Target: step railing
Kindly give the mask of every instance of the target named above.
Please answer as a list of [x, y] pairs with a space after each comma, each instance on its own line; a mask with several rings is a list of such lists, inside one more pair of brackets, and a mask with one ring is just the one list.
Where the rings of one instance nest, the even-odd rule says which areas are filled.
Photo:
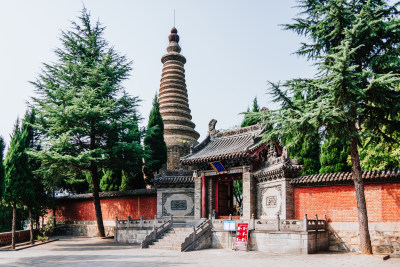
[[164, 223], [166, 219], [162, 218], [157, 218], [155, 215], [155, 219], [151, 220], [144, 220], [142, 215], [140, 219], [132, 219], [129, 215], [128, 220], [119, 220], [117, 216], [115, 224], [117, 229], [136, 228], [153, 228], [153, 227]]
[[171, 229], [173, 225], [173, 220], [172, 215], [169, 220], [165, 222], [161, 225], [158, 228], [155, 224], [153, 227], [153, 228], [152, 232], [149, 233], [141, 243], [141, 248], [145, 248], [155, 241], [163, 234]]
[[212, 225], [211, 220], [207, 219], [208, 220], [204, 220], [201, 224], [200, 223], [197, 227], [193, 226], [193, 231], [189, 236], [185, 238], [185, 240], [181, 245], [181, 251], [188, 251], [195, 243], [195, 242], [209, 231], [211, 231]]

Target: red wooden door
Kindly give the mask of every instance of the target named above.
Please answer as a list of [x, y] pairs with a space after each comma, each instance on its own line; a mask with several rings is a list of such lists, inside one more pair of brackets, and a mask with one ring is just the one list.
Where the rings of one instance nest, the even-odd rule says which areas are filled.
[[217, 188], [218, 204], [217, 208], [218, 216], [226, 216], [228, 215], [232, 208], [232, 197], [231, 182], [219, 182]]

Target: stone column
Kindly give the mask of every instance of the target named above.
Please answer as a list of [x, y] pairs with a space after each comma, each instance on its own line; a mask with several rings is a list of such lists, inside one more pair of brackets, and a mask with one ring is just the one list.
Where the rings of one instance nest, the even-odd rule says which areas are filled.
[[198, 176], [197, 171], [195, 171], [193, 175], [194, 179], [195, 186], [194, 201], [194, 219], [200, 219], [201, 217], [201, 194], [202, 196], [201, 187], [201, 177]]
[[201, 193], [202, 191], [201, 197], [202, 201], [201, 212], [201, 216], [202, 218], [206, 218], [207, 217], [206, 212], [206, 179], [204, 174], [202, 174], [201, 179], [202, 184]]
[[242, 191], [243, 197], [243, 213], [242, 218], [245, 220], [250, 220], [253, 213], [255, 213], [255, 193], [254, 195], [255, 182], [253, 177], [251, 173], [244, 170], [243, 175], [243, 193]]

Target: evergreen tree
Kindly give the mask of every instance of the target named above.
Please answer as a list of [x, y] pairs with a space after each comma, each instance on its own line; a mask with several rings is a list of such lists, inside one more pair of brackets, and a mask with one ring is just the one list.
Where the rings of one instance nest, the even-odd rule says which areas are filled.
[[[272, 131], [265, 134], [265, 139], [269, 140], [279, 135], [284, 135], [294, 131], [299, 131], [305, 124], [311, 124], [314, 128], [304, 134], [311, 134], [317, 129], [340, 137], [349, 144], [353, 178], [355, 186], [359, 224], [360, 242], [360, 251], [365, 254], [371, 254], [372, 250], [368, 227], [368, 220], [358, 148], [364, 136], [380, 136], [387, 142], [394, 141], [389, 134], [400, 129], [400, 123], [397, 119], [400, 109], [400, 92], [395, 89], [399, 82], [399, 77], [390, 73], [399, 73], [400, 67], [400, 53], [397, 47], [400, 40], [400, 33], [397, 29], [400, 21], [396, 6], [390, 6], [384, 1], [360, 1], [330, 0], [310, 1], [304, 0], [299, 2], [304, 11], [302, 14], [307, 17], [297, 18], [295, 23], [286, 27], [306, 36], [311, 40], [310, 44], [304, 43], [298, 52], [318, 61], [319, 74], [313, 79], [300, 79], [288, 82], [284, 84], [286, 91], [276, 85], [272, 86], [271, 91], [278, 99], [288, 103], [289, 109], [270, 112], [271, 119], [277, 126]], [[312, 100], [302, 99], [290, 100], [287, 92], [294, 94], [299, 93], [313, 94]], [[386, 126], [387, 132], [381, 131]]]
[[[298, 159], [298, 163], [304, 167], [301, 171], [301, 175], [305, 175], [318, 174], [320, 167], [320, 136], [317, 128], [308, 122], [306, 120], [301, 126], [299, 125], [297, 130], [293, 131], [282, 136], [277, 136], [277, 140], [281, 140], [281, 143], [285, 145], [292, 157]], [[312, 93], [298, 93], [300, 92], [294, 94], [294, 96], [288, 99], [282, 98], [282, 109], [290, 109], [293, 101], [310, 101], [316, 98]], [[305, 107], [301, 105], [297, 105], [298, 108], [305, 112]], [[296, 85], [296, 82], [292, 83]]]
[[[144, 134], [144, 130], [139, 129], [139, 119], [135, 113], [132, 123], [132, 127], [129, 133], [129, 141], [136, 145], [135, 150], [131, 150], [130, 157], [132, 164], [126, 168], [122, 169], [121, 176], [120, 191], [130, 190], [134, 189], [145, 188], [145, 183], [143, 175], [143, 159], [148, 159], [150, 153], [149, 149], [141, 146], [141, 140]], [[141, 153], [133, 153], [134, 151], [140, 149]]]
[[[361, 163], [362, 168], [368, 170], [376, 170], [399, 169], [400, 167], [400, 142], [394, 143], [389, 143], [382, 139], [384, 138], [380, 138], [377, 140], [368, 138], [363, 142], [370, 145], [365, 145], [366, 147], [360, 151], [360, 155]], [[400, 134], [397, 133], [392, 136], [395, 140], [400, 140]]]
[[150, 113], [146, 135], [144, 139], [144, 146], [151, 150], [150, 158], [146, 162], [144, 168], [144, 172], [146, 176], [146, 183], [151, 184], [153, 183], [154, 173], [161, 169], [162, 165], [167, 162], [167, 149], [166, 144], [164, 140], [164, 125], [159, 109], [159, 105], [158, 100], [156, 95], [153, 101], [153, 105], [152, 109]]
[[12, 249], [15, 249], [15, 234], [17, 221], [17, 205], [23, 205], [29, 199], [34, 198], [33, 184], [29, 176], [30, 175], [29, 162], [28, 156], [26, 150], [27, 131], [21, 131], [19, 125], [19, 120], [17, 120], [13, 132], [9, 149], [5, 161], [4, 197], [3, 197], [6, 203], [11, 203], [13, 209], [12, 224]]
[[105, 28], [98, 22], [93, 25], [90, 19], [90, 15], [84, 8], [77, 24], [73, 22], [73, 30], [63, 31], [60, 39], [63, 47], [55, 50], [58, 61], [53, 64], [44, 64], [43, 72], [33, 84], [39, 96], [33, 98], [39, 119], [37, 125], [42, 132], [43, 145], [41, 151], [35, 154], [42, 162], [41, 172], [47, 177], [62, 178], [65, 184], [73, 183], [82, 172], [90, 174], [91, 185], [99, 235], [105, 237], [99, 194], [100, 170], [105, 169], [131, 171], [137, 163], [136, 158], [143, 158], [143, 150], [140, 144], [133, 140], [132, 129], [136, 124], [135, 118], [138, 99], [127, 94], [121, 84], [128, 78], [131, 64], [125, 57], [118, 54], [103, 37]]
[[25, 153], [28, 153], [28, 158], [27, 175], [26, 179], [29, 180], [32, 185], [32, 193], [24, 196], [22, 199], [22, 203], [28, 208], [29, 219], [30, 223], [30, 241], [33, 245], [35, 239], [33, 229], [33, 224], [36, 217], [38, 217], [44, 213], [47, 206], [48, 202], [47, 196], [45, 192], [42, 175], [35, 173], [40, 167], [40, 161], [36, 158], [30, 155], [30, 150], [36, 151], [40, 151], [40, 147], [37, 130], [33, 128], [36, 120], [36, 114], [34, 108], [26, 113], [25, 117], [22, 122], [21, 130], [21, 134], [25, 139], [20, 141], [24, 142]]
[[0, 136], [0, 202], [1, 202], [3, 194], [4, 180], [5, 173], [4, 166], [4, 161], [3, 163], [4, 157], [4, 153], [5, 147], [6, 145], [2, 136]]
[[106, 191], [118, 191], [121, 183], [121, 174], [117, 173], [110, 169], [106, 169], [106, 170], [103, 169], [102, 171], [103, 175], [100, 181], [100, 187], [101, 191], [105, 192]]
[[[257, 117], [246, 115], [250, 112], [249, 110], [249, 108], [245, 114], [245, 116], [241, 125], [241, 127], [245, 127], [253, 125], [259, 123], [260, 121]], [[252, 112], [259, 112], [260, 110], [260, 108], [258, 104], [257, 98], [256, 96], [253, 100], [253, 105], [251, 113]]]
[[350, 167], [347, 162], [348, 154], [347, 152], [348, 148], [348, 144], [343, 140], [333, 135], [329, 136], [328, 134], [327, 138], [321, 147], [321, 154], [320, 158], [321, 164], [321, 168], [318, 172], [322, 174], [327, 173], [331, 173], [346, 172], [350, 171]]

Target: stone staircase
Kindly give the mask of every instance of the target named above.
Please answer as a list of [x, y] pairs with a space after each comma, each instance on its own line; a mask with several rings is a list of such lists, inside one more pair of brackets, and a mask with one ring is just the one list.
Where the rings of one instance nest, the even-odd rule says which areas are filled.
[[191, 227], [175, 227], [175, 226], [167, 232], [165, 233], [158, 239], [150, 245], [149, 244], [149, 248], [154, 249], [159, 249], [176, 250], [181, 251], [181, 247], [187, 237], [192, 233], [193, 233], [193, 228]]

